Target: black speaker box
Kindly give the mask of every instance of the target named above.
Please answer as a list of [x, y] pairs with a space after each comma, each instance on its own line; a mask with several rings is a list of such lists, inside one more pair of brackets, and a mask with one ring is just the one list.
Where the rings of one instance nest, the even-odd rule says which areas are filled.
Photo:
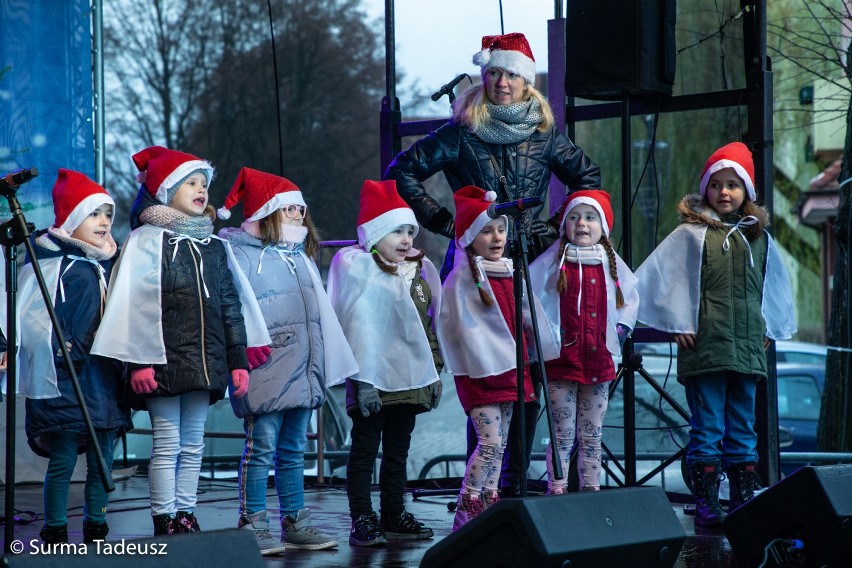
[[675, 36], [676, 0], [568, 0], [566, 16], [566, 94], [589, 99], [610, 99], [621, 98], [625, 92], [636, 94], [660, 93], [671, 96], [675, 75]]
[[0, 565], [15, 568], [138, 568], [154, 566], [158, 568], [187, 568], [193, 566], [207, 568], [223, 566], [245, 568], [264, 568], [264, 563], [253, 531], [236, 529], [138, 539], [109, 539], [98, 547], [97, 543], [84, 545], [77, 543], [49, 547], [38, 540], [24, 542], [23, 553], [3, 556], [0, 560]]
[[672, 567], [685, 540], [685, 533], [664, 492], [658, 487], [641, 487], [578, 493], [557, 496], [502, 500], [428, 550], [422, 559], [421, 568], [469, 567], [473, 566], [535, 568], [555, 567], [592, 568], [627, 566], [634, 568]]
[[[747, 566], [759, 566], [766, 553], [767, 561], [766, 566], [791, 566], [836, 568], [852, 566], [852, 465], [837, 466], [802, 467], [753, 498], [728, 515], [724, 523], [724, 529], [733, 550], [738, 559]], [[801, 541], [801, 546], [790, 547], [789, 541]]]

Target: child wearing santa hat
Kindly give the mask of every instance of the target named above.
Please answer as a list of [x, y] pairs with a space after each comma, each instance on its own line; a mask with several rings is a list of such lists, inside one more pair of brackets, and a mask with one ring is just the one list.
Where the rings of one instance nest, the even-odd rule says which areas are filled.
[[249, 385], [246, 346], [268, 345], [270, 341], [258, 305], [243, 275], [228, 269], [236, 266], [229, 245], [212, 235], [215, 212], [208, 204], [207, 189], [215, 171], [209, 163], [189, 154], [157, 146], [140, 151], [132, 157], [139, 171], [140, 190], [131, 212], [131, 233], [125, 243], [118, 268], [110, 285], [110, 297], [91, 352], [128, 362], [134, 408], [149, 411], [153, 433], [149, 477], [154, 534], [201, 531], [194, 512], [204, 443], [203, 438], [208, 406], [223, 398], [230, 381], [234, 398], [244, 397]]
[[[325, 403], [325, 383], [342, 380], [356, 373], [358, 368], [324, 288], [314, 259], [319, 250], [320, 243], [301, 190], [287, 178], [244, 167], [219, 211], [219, 217], [230, 218], [230, 208], [242, 201], [245, 219], [240, 228], [225, 228], [218, 234], [230, 242], [236, 259], [260, 303], [272, 342], [270, 346], [248, 348], [251, 381], [246, 397], [230, 399], [235, 414], [244, 420], [245, 446], [240, 464], [239, 487], [240, 527], [254, 531], [262, 553], [266, 555], [281, 552], [285, 547], [312, 550], [319, 550], [337, 547], [339, 542], [311, 526], [310, 512], [304, 505], [304, 456], [307, 439], [306, 434], [312, 410]], [[281, 540], [271, 537], [266, 503], [267, 481], [273, 460], [281, 523]]]
[[[581, 491], [597, 491], [600, 487], [602, 425], [608, 404], [610, 382], [616, 377], [612, 356], [621, 354], [621, 345], [635, 325], [639, 301], [635, 276], [614, 250], [609, 238], [614, 220], [608, 193], [600, 190], [584, 190], [572, 193], [566, 200], [560, 227], [561, 239], [530, 265], [530, 274], [534, 289], [546, 313], [551, 335], [561, 345], [558, 358], [546, 363], [551, 413], [553, 418], [557, 450], [563, 472], [568, 472], [570, 453], [576, 437], [579, 445], [577, 464]], [[547, 450], [548, 492], [552, 495], [564, 494], [567, 488], [567, 476], [557, 480], [553, 474], [550, 445]]]
[[[474, 186], [467, 186], [454, 193], [455, 210], [456, 260], [442, 287], [442, 300], [437, 332], [447, 370], [454, 374], [457, 394], [475, 432], [477, 443], [468, 460], [459, 495], [453, 526], [454, 531], [498, 501], [498, 483], [514, 405], [518, 398], [516, 359], [515, 305], [511, 261], [503, 257], [507, 238], [508, 219], [504, 216], [491, 220], [487, 210], [497, 195]], [[525, 402], [535, 398], [528, 365], [524, 364], [523, 371]], [[556, 344], [550, 341], [547, 350], [553, 358], [559, 352]], [[527, 353], [525, 335], [532, 336], [522, 329], [521, 338]], [[529, 305], [524, 305], [525, 316], [529, 314]]]
[[[111, 235], [114, 201], [102, 187], [83, 174], [72, 170], [60, 169], [52, 193], [56, 221], [50, 228], [35, 233], [32, 238], [39, 265], [48, 287], [89, 415], [98, 440], [90, 440], [63, 354], [59, 349], [30, 259], [21, 270], [18, 283], [20, 392], [26, 396], [26, 431], [29, 445], [36, 454], [49, 459], [44, 484], [45, 523], [39, 534], [46, 544], [67, 543], [67, 505], [70, 483], [79, 453], [86, 453], [87, 465], [83, 512], [83, 538], [86, 543], [104, 539], [109, 530], [106, 520], [108, 497], [102, 486], [94, 445], [98, 444], [108, 469], [112, 466], [113, 444], [116, 437], [132, 426], [129, 410], [119, 403], [118, 388], [122, 369], [119, 363], [89, 353], [95, 331], [101, 320], [108, 280], [118, 248]], [[0, 309], [0, 325], [6, 333], [6, 303]]]
[[700, 178], [699, 194], [686, 195], [677, 207], [682, 223], [657, 247], [636, 272], [643, 301], [639, 311], [639, 321], [673, 334], [678, 346], [677, 379], [684, 384], [691, 415], [690, 439], [686, 456], [696, 500], [695, 524], [702, 526], [719, 526], [725, 518], [718, 493], [723, 466], [729, 479], [731, 509], [752, 498], [759, 482], [755, 469], [757, 462], [757, 436], [754, 430], [756, 384], [767, 377], [766, 349], [769, 340], [789, 339], [796, 329], [790, 282], [775, 243], [765, 229], [769, 222], [769, 214], [756, 200], [753, 157], [745, 144], [735, 141], [716, 150], [706, 162]]
[[[440, 371], [443, 366], [432, 324], [432, 314], [439, 313], [440, 285], [435, 266], [411, 245], [419, 228], [412, 211], [398, 195], [394, 181], [368, 181], [362, 185], [357, 230], [359, 245], [341, 249], [332, 260], [328, 278], [328, 293], [359, 366], [359, 372], [347, 380], [347, 411], [352, 419], [352, 441], [347, 471], [347, 491], [352, 521], [349, 543], [355, 546], [371, 546], [383, 544], [392, 539], [425, 539], [434, 533], [405, 510], [403, 495], [406, 479], [406, 461], [416, 415], [437, 407], [441, 392]], [[384, 452], [379, 475], [381, 519], [373, 511], [370, 494], [371, 481], [380, 443]]]

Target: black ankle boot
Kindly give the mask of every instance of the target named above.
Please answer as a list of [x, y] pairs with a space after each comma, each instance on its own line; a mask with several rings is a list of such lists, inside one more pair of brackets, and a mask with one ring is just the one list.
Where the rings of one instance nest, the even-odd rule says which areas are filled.
[[39, 533], [39, 535], [43, 543], [50, 545], [54, 544], [67, 543], [68, 541], [67, 525], [61, 526], [43, 526]]
[[693, 489], [696, 499], [695, 524], [704, 527], [720, 526], [726, 517], [719, 500], [719, 484], [724, 475], [720, 472], [720, 468], [717, 464], [705, 463], [694, 463], [691, 469], [691, 473], [693, 484]]
[[184, 533], [197, 533], [201, 532], [200, 526], [194, 513], [185, 511], [178, 511], [174, 520], [176, 528], [175, 532]]
[[104, 541], [109, 532], [109, 528], [106, 522], [101, 523], [87, 520], [84, 520], [83, 525], [83, 542], [88, 544], [98, 540]]
[[177, 533], [175, 519], [168, 514], [161, 514], [152, 516], [155, 536], [162, 535], [171, 535]]
[[762, 488], [762, 484], [759, 476], [756, 471], [756, 463], [729, 464], [726, 469], [730, 490], [729, 505], [728, 512], [733, 511], [741, 505], [754, 497], [755, 491]]

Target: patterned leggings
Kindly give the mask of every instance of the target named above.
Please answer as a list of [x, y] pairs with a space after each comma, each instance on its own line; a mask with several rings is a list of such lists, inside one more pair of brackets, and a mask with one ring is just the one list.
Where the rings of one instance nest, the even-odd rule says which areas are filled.
[[469, 415], [476, 431], [478, 442], [467, 463], [461, 493], [470, 495], [479, 496], [483, 490], [489, 494], [497, 494], [503, 454], [506, 446], [513, 409], [513, 402], [503, 402], [489, 405], [477, 406], [472, 408]]
[[556, 443], [564, 476], [560, 479], [554, 479], [551, 456], [552, 450], [549, 444], [547, 449], [548, 489], [551, 494], [565, 493], [567, 486], [567, 475], [570, 457], [570, 451], [575, 441], [575, 428], [579, 430], [578, 469], [581, 489], [595, 490], [600, 486], [599, 476], [601, 467], [601, 444], [602, 426], [608, 404], [609, 383], [590, 385], [564, 380], [553, 380], [548, 383], [551, 409], [553, 418]]

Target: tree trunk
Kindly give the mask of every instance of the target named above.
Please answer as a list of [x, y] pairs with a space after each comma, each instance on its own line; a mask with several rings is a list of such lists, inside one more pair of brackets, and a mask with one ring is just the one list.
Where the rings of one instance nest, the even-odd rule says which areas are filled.
[[840, 179], [842, 184], [835, 227], [836, 250], [830, 318], [827, 339], [828, 345], [845, 349], [841, 350], [830, 349], [828, 353], [821, 410], [817, 434], [817, 446], [820, 451], [852, 452], [852, 385], [850, 381], [850, 362], [852, 358], [852, 351], [848, 351], [852, 345], [852, 287], [850, 281], [850, 256], [852, 249], [852, 182], [846, 183], [852, 176], [852, 99], [847, 112], [847, 126]]

